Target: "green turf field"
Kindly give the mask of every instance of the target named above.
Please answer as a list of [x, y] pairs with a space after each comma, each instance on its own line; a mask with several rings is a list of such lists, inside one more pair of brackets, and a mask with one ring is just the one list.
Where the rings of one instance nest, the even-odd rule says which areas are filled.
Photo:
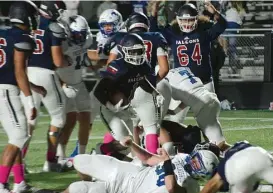
[[[226, 138], [229, 143], [233, 143], [240, 140], [247, 140], [254, 144], [259, 145], [268, 150], [273, 152], [273, 112], [267, 111], [259, 111], [229, 111], [221, 112], [220, 121]], [[41, 173], [42, 167], [45, 159], [46, 147], [46, 134], [49, 123], [49, 118], [45, 112], [39, 119], [39, 122], [30, 146], [29, 152], [27, 158], [28, 169], [36, 173], [27, 174], [27, 179], [30, 184], [36, 187], [41, 188], [57, 189], [60, 190], [66, 188], [71, 183], [77, 180], [77, 176], [75, 171], [64, 173]], [[97, 143], [100, 141], [106, 129], [99, 119], [94, 124], [90, 137], [90, 142], [88, 146], [88, 152]], [[71, 153], [75, 145], [77, 138], [77, 129], [74, 130], [71, 140], [68, 146], [68, 153]], [[7, 139], [1, 127], [0, 130], [0, 153], [6, 143]], [[186, 121], [186, 124], [196, 124], [194, 119], [190, 114]]]

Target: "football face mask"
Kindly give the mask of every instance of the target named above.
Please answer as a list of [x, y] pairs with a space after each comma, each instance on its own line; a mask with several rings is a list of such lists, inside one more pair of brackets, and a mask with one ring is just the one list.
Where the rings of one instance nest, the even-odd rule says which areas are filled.
[[133, 65], [142, 65], [144, 63], [146, 54], [145, 53], [145, 48], [144, 46], [140, 44], [137, 44], [132, 47], [122, 47], [122, 50], [124, 54], [124, 60], [128, 63], [132, 64]]

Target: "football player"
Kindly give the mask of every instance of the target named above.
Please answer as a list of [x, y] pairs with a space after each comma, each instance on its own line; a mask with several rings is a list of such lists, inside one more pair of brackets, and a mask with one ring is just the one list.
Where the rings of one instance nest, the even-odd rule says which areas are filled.
[[200, 193], [215, 193], [221, 190], [221, 191], [235, 193], [248, 193], [255, 192], [259, 186], [259, 182], [263, 180], [269, 183], [269, 184], [273, 184], [273, 159], [272, 155], [264, 149], [260, 147], [251, 145], [246, 141], [235, 143], [232, 147], [225, 152], [224, 157], [220, 162], [214, 175], [206, 184]]
[[147, 167], [138, 166], [128, 162], [124, 162], [108, 156], [100, 155], [79, 155], [74, 158], [74, 168], [80, 173], [82, 177], [96, 178], [99, 182], [88, 182], [84, 181], [72, 183], [64, 193], [93, 193], [97, 192], [101, 193], [112, 192], [110, 193], [127, 192], [133, 192], [137, 193], [150, 192], [178, 193], [182, 192], [193, 193], [199, 192], [200, 187], [196, 179], [201, 179], [210, 176], [219, 162], [217, 157], [211, 150], [196, 150], [191, 155], [187, 154], [178, 154], [171, 159], [163, 148], [158, 150], [159, 155], [151, 154], [134, 143], [130, 137], [123, 139], [121, 143], [125, 146], [129, 146], [131, 149], [143, 163], [147, 165]]
[[[65, 62], [61, 45], [63, 40], [67, 37], [61, 24], [57, 22], [60, 15], [59, 9], [57, 3], [54, 1], [41, 1], [40, 8], [42, 15], [40, 18], [40, 23], [37, 30], [35, 30], [35, 34], [36, 48], [31, 58], [30, 58], [27, 70], [28, 72], [28, 77], [30, 81], [37, 85], [42, 86], [47, 90], [47, 94], [44, 98], [41, 94], [34, 93], [34, 99], [35, 107], [39, 110], [42, 101], [51, 118], [50, 126], [47, 133], [48, 145], [48, 149], [46, 155], [46, 161], [43, 168], [44, 171], [59, 171], [61, 166], [57, 163], [56, 156], [56, 152], [58, 141], [59, 132], [63, 127], [65, 123], [65, 111], [64, 107], [65, 103], [65, 96], [59, 79], [55, 71], [56, 68], [69, 66]], [[31, 136], [35, 127], [37, 119], [32, 120], [28, 120]], [[24, 97], [22, 95], [22, 100], [27, 111], [29, 108]], [[26, 153], [27, 148], [25, 150]]]
[[[101, 13], [98, 24], [99, 26], [99, 31], [96, 35], [96, 48], [90, 48], [87, 53], [88, 53], [88, 58], [92, 61], [92, 65], [89, 66], [89, 69], [92, 69], [97, 75], [98, 80], [99, 76], [96, 71], [106, 65], [106, 64], [108, 57], [102, 51], [105, 44], [109, 38], [119, 31], [122, 31], [123, 20], [122, 15], [116, 10], [112, 9], [108, 9]], [[90, 93], [91, 103], [91, 107], [90, 126], [91, 130], [94, 121], [97, 115], [99, 115], [100, 109], [100, 103], [96, 98], [94, 95], [93, 90]], [[74, 157], [78, 152], [79, 146], [78, 141], [75, 148], [75, 149], [71, 155], [71, 157]]]
[[[146, 51], [144, 42], [138, 34], [128, 34], [121, 41], [121, 46], [124, 57], [113, 61], [108, 65], [107, 70], [102, 72], [103, 79], [98, 84], [94, 91], [94, 96], [102, 103], [101, 112], [101, 116], [103, 120], [112, 132], [115, 139], [120, 140], [128, 134], [125, 124], [132, 133], [132, 127], [133, 127], [130, 113], [128, 107], [130, 103], [134, 110], [141, 120], [144, 115], [145, 122], [144, 127], [146, 134], [147, 149], [155, 154], [158, 147], [157, 130], [158, 132], [156, 113], [156, 99], [158, 95], [154, 90], [156, 79], [152, 69], [146, 59]], [[125, 97], [122, 97], [116, 101], [112, 102], [113, 97], [120, 92]], [[135, 95], [136, 90], [142, 94]], [[150, 113], [145, 113], [148, 109]]]
[[[160, 33], [156, 32], [149, 32], [150, 25], [147, 16], [142, 13], [133, 13], [129, 17], [125, 23], [126, 30], [129, 32], [138, 34], [144, 41], [146, 48], [146, 57], [151, 66], [154, 71], [158, 62], [159, 68], [157, 75], [157, 80], [159, 81], [156, 87], [160, 94], [164, 97], [164, 101], [162, 101], [163, 108], [158, 108], [158, 113], [154, 114], [153, 107], [148, 108], [144, 111], [138, 117], [134, 122], [134, 126], [137, 126], [140, 119], [144, 126], [148, 138], [156, 138], [155, 132], [157, 132], [156, 125], [151, 126], [150, 118], [147, 114], [158, 115], [158, 119], [160, 120], [162, 116], [166, 114], [168, 109], [169, 104], [171, 97], [171, 93], [169, 84], [167, 84], [167, 80], [161, 80], [165, 77], [169, 70], [168, 60], [167, 53], [167, 43], [164, 37]], [[124, 32], [118, 32], [106, 43], [104, 51], [106, 53], [111, 53], [108, 59], [108, 63], [109, 62], [119, 57], [123, 57], [122, 51], [118, 47], [120, 40], [127, 34]], [[135, 96], [141, 97], [142, 92], [138, 88], [135, 93]], [[168, 145], [172, 148], [172, 143]], [[147, 139], [148, 142], [152, 140]], [[152, 110], [153, 112], [148, 111]]]
[[17, 193], [30, 190], [28, 186], [25, 182], [24, 172], [22, 160], [21, 151], [28, 139], [27, 121], [23, 109], [19, 94], [21, 90], [26, 99], [29, 112], [28, 113], [28, 118], [32, 120], [36, 118], [37, 112], [34, 103], [33, 97], [30, 86], [30, 83], [26, 74], [27, 59], [31, 55], [35, 48], [35, 44], [34, 40], [30, 35], [31, 29], [35, 30], [37, 26], [36, 16], [38, 8], [33, 4], [24, 1], [12, 3], [9, 12], [9, 16], [12, 27], [5, 29], [0, 29], [0, 101], [1, 105], [0, 112], [0, 121], [8, 137], [8, 144], [3, 150], [0, 162], [0, 193], [9, 193], [7, 185], [10, 173], [12, 171], [14, 175], [14, 187], [12, 192]]
[[[212, 91], [213, 85], [211, 77], [211, 68], [209, 56], [210, 56], [210, 42], [217, 38], [226, 28], [227, 23], [223, 16], [218, 12], [210, 2], [205, 2], [207, 10], [212, 14], [218, 15], [218, 22], [209, 29], [207, 30], [199, 30], [197, 21], [198, 12], [195, 6], [191, 4], [184, 4], [179, 10], [177, 14], [177, 22], [181, 31], [179, 33], [175, 33], [169, 25], [160, 30], [170, 45], [174, 58], [174, 64], [177, 69], [168, 74], [167, 78], [168, 78], [173, 90], [174, 99], [189, 106], [196, 112], [195, 115], [201, 110], [203, 112], [198, 114], [198, 120], [197, 120], [199, 127], [205, 130], [204, 133], [212, 142], [217, 143], [222, 150], [224, 150], [230, 146], [226, 143], [222, 133], [220, 124], [218, 120], [218, 116], [220, 112], [220, 103], [216, 95], [208, 93], [207, 90]], [[156, 6], [154, 6], [152, 12], [151, 23], [152, 29], [157, 29], [156, 10]], [[198, 89], [204, 85], [206, 89]], [[198, 77], [198, 80], [197, 80], [193, 77]], [[190, 81], [181, 81], [187, 79]], [[184, 95], [181, 93], [187, 93]]]
[[59, 159], [66, 158], [65, 151], [69, 138], [76, 124], [77, 119], [79, 122], [79, 133], [78, 137], [79, 141], [79, 153], [84, 155], [88, 141], [90, 126], [90, 99], [89, 94], [82, 79], [82, 71], [84, 66], [86, 66], [88, 58], [87, 57], [87, 49], [91, 46], [93, 39], [92, 35], [89, 28], [88, 24], [85, 18], [79, 15], [77, 15], [69, 18], [71, 22], [69, 26], [70, 32], [70, 36], [63, 44], [63, 50], [64, 54], [70, 65], [69, 67], [65, 68], [59, 68], [57, 72], [59, 76], [64, 83], [63, 88], [65, 93], [67, 97], [66, 108], [66, 123], [61, 133], [58, 148], [58, 153]]
[[[93, 62], [97, 62], [97, 66], [93, 66], [94, 70], [101, 68], [106, 65], [108, 57], [108, 56], [104, 54], [103, 49], [105, 44], [111, 36], [112, 36], [119, 31], [124, 31], [122, 28], [123, 24], [123, 20], [122, 16], [117, 10], [111, 9], [107, 9], [100, 15], [98, 23], [99, 27], [99, 31], [96, 35], [96, 39], [97, 45], [96, 49], [88, 51], [88, 56]], [[94, 120], [99, 113], [100, 111], [100, 104], [99, 102], [94, 95], [93, 91], [90, 92], [91, 102], [91, 118], [90, 122], [91, 128], [94, 121]]]

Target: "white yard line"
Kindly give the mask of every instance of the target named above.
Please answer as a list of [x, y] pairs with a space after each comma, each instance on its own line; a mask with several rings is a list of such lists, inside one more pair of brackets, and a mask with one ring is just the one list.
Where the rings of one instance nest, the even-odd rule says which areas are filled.
[[267, 129], [273, 129], [273, 124], [270, 125], [256, 126], [240, 127], [226, 128], [221, 128], [225, 131], [239, 131], [248, 130], [252, 130]]
[[[45, 140], [33, 140], [32, 139], [31, 144], [44, 144], [48, 142]], [[89, 137], [89, 140], [96, 139], [103, 139], [103, 136], [93, 136]], [[76, 141], [79, 139], [77, 138], [71, 138], [73, 139], [69, 139], [69, 141]], [[6, 146], [6, 144], [2, 143], [0, 143], [0, 147]]]

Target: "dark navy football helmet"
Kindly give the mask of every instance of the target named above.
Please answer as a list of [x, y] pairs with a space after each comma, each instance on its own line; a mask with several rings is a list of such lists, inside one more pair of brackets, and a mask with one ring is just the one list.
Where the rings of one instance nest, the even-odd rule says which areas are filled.
[[39, 8], [41, 15], [45, 17], [54, 21], [56, 21], [60, 18], [61, 12], [62, 11], [59, 7], [57, 3], [57, 1], [41, 1], [40, 8]]
[[13, 24], [21, 24], [27, 26], [31, 29], [33, 30], [37, 29], [37, 25], [38, 9], [34, 3], [29, 1], [15, 1], [11, 6], [9, 10], [9, 14], [10, 22]]
[[150, 27], [150, 23], [148, 18], [147, 17], [144, 13], [134, 12], [136, 13], [131, 14], [127, 20], [126, 23], [126, 28], [128, 32], [135, 32], [139, 31], [148, 32]]
[[133, 33], [129, 33], [131, 34], [128, 34], [122, 39], [120, 44], [124, 57], [125, 62], [129, 63], [133, 65], [141, 65], [145, 62], [146, 58], [146, 52], [145, 45], [143, 39], [138, 35]]
[[182, 32], [189, 33], [193, 31], [197, 28], [198, 20], [198, 11], [196, 7], [193, 4], [189, 3], [188, 3], [179, 8], [178, 13], [177, 11], [176, 19], [180, 28]]

